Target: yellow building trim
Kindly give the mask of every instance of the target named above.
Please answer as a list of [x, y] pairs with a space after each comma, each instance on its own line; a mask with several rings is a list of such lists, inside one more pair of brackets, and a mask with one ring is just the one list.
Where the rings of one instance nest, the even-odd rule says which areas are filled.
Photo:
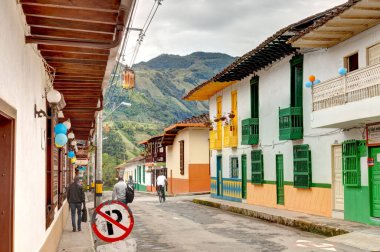
[[192, 90], [189, 94], [184, 97], [184, 99], [189, 101], [202, 100], [208, 100], [214, 95], [225, 88], [234, 84], [238, 82], [237, 81], [219, 82], [210, 81], [204, 83]]

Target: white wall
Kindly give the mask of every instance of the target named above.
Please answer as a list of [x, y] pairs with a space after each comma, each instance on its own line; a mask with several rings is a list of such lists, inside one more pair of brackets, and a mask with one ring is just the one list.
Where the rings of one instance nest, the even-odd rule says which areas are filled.
[[16, 1], [2, 1], [0, 11], [0, 98], [17, 110], [16, 131], [15, 178], [14, 233], [14, 251], [20, 252], [39, 251], [48, 233], [45, 228], [45, 151], [41, 148], [42, 134], [46, 128], [46, 118], [34, 118], [34, 103], [38, 109], [45, 109], [45, 103], [42, 97], [45, 84], [44, 70], [41, 60], [33, 50], [31, 45], [25, 45], [24, 26]]
[[[275, 155], [280, 153], [284, 155], [284, 173], [285, 181], [293, 181], [293, 145], [302, 144], [309, 144], [312, 154], [312, 183], [326, 183], [331, 184], [332, 175], [331, 166], [331, 145], [349, 139], [363, 139], [363, 129], [353, 129], [343, 132], [338, 129], [331, 128], [327, 129], [311, 129], [311, 113], [312, 109], [311, 98], [311, 89], [303, 88], [304, 139], [292, 141], [279, 141], [279, 125], [278, 108], [290, 107], [290, 67], [289, 62], [291, 55], [263, 70], [256, 73], [260, 77], [259, 82], [259, 145], [253, 147], [240, 145], [241, 139], [241, 120], [250, 117], [250, 94], [249, 81], [253, 75], [246, 78], [236, 84], [226, 88], [210, 98], [210, 117], [212, 121], [216, 113], [216, 96], [223, 96], [223, 112], [230, 113], [230, 94], [232, 90], [237, 90], [238, 96], [239, 146], [235, 149], [227, 148], [220, 151], [212, 150], [211, 165], [211, 176], [216, 177], [216, 154], [223, 154], [223, 177], [230, 178], [230, 166], [229, 161], [231, 156], [239, 156], [239, 168], [241, 164], [241, 154], [247, 154], [247, 178], [250, 179], [250, 150], [257, 148], [262, 149], [264, 157], [264, 180], [276, 181]], [[322, 81], [338, 76], [337, 70], [343, 66], [343, 57], [359, 50], [359, 67], [364, 67], [366, 63], [366, 48], [380, 41], [380, 25], [358, 35], [338, 45], [327, 50], [322, 50], [306, 53], [304, 57], [304, 82], [308, 81], [308, 76], [312, 74]], [[367, 177], [367, 169], [362, 169], [362, 177]]]

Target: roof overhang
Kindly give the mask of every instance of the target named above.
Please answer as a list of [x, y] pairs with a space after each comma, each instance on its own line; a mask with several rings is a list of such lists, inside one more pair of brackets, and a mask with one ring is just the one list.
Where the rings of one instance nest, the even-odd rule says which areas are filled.
[[337, 7], [334, 12], [319, 20], [313, 25], [301, 32], [296, 36], [289, 40], [292, 46], [302, 48], [328, 48], [336, 45], [380, 23], [380, 1], [372, 0], [351, 0], [344, 4]]
[[242, 56], [211, 79], [201, 84], [189, 92], [183, 99], [191, 101], [198, 100], [207, 100], [218, 92], [229, 86], [234, 84], [246, 77], [260, 70], [289, 55], [293, 54], [298, 50], [286, 42], [296, 34], [290, 30], [293, 26], [293, 25], [282, 29], [267, 39], [254, 49]]
[[185, 96], [184, 99], [190, 101], [205, 100], [209, 100], [214, 94], [233, 84], [237, 83], [237, 81], [219, 82], [211, 81], [207, 81], [194, 89]]
[[63, 111], [66, 121], [69, 117], [77, 140], [88, 140], [94, 132], [95, 118], [97, 111], [101, 110], [103, 105], [103, 93], [114, 65], [116, 56], [134, 6], [134, 0], [105, 0], [99, 1], [77, 0], [19, 0], [30, 32], [25, 37], [26, 44], [36, 44], [41, 55], [47, 63], [53, 70], [52, 76], [54, 76], [53, 87], [62, 93], [65, 98], [66, 106]]

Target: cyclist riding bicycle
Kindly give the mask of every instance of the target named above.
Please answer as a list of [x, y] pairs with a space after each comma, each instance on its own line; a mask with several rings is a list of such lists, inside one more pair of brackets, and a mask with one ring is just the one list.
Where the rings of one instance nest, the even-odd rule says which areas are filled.
[[158, 192], [161, 192], [163, 200], [164, 202], [165, 200], [165, 187], [167, 184], [167, 180], [164, 174], [161, 171], [161, 173], [157, 178], [156, 183], [158, 188]]

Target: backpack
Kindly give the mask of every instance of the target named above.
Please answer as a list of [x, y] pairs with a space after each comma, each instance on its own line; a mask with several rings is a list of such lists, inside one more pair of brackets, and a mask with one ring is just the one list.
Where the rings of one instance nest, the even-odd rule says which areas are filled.
[[127, 183], [126, 192], [126, 202], [128, 203], [132, 203], [134, 199], [134, 190], [133, 186], [132, 186], [128, 184]]

